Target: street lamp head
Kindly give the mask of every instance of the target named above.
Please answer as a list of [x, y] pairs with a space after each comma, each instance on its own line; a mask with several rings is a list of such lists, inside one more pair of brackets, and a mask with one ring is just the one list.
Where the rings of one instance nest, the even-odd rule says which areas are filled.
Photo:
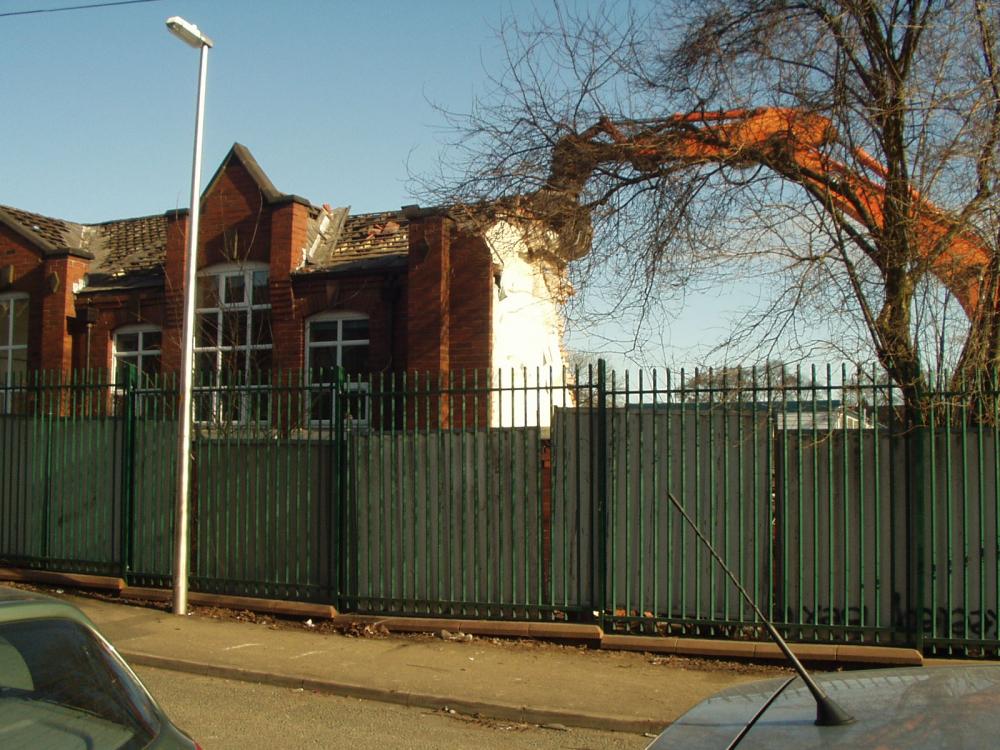
[[212, 47], [213, 43], [211, 39], [200, 31], [197, 25], [193, 24], [178, 16], [174, 16], [166, 20], [166, 25], [170, 32], [189, 45], [195, 48]]

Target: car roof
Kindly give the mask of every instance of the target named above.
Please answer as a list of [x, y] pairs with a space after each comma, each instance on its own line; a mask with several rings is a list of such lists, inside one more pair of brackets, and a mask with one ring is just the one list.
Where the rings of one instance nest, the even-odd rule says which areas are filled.
[[[740, 744], [740, 750], [782, 747], [843, 748], [903, 747], [908, 748], [950, 748], [982, 746], [979, 741], [1000, 732], [1000, 667], [971, 665], [868, 670], [813, 675], [819, 685], [857, 720], [851, 725], [819, 728], [812, 723], [816, 715], [815, 702], [797, 677], [764, 714]], [[694, 707], [649, 746], [656, 750], [682, 747], [695, 750], [726, 747], [750, 717], [784, 681], [774, 680], [737, 686], [721, 692]]]
[[69, 602], [38, 592], [15, 588], [0, 584], [0, 623], [37, 619], [69, 619], [96, 630], [93, 624], [79, 609]]

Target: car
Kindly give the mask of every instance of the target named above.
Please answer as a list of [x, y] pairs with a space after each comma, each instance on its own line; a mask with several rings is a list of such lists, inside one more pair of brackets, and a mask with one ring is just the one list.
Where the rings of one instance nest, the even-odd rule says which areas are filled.
[[198, 744], [172, 724], [119, 654], [81, 611], [68, 602], [31, 591], [0, 586], [0, 750], [91, 748], [95, 750], [200, 750]]
[[801, 677], [750, 683], [725, 690], [696, 705], [650, 744], [647, 750], [678, 748], [697, 750], [737, 747], [743, 750], [770, 748], [822, 749], [843, 748], [932, 748], [937, 749], [990, 747], [1000, 734], [1000, 665], [870, 669], [812, 675], [820, 690], [834, 700], [851, 719], [837, 726], [817, 726], [817, 703]]

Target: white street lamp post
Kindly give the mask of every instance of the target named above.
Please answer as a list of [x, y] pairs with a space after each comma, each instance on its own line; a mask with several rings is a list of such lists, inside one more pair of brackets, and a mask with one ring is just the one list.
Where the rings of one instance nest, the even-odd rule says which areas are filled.
[[203, 118], [208, 50], [214, 43], [194, 25], [175, 15], [167, 20], [166, 24], [170, 32], [189, 45], [200, 50], [200, 61], [191, 188], [190, 221], [186, 254], [186, 275], [183, 291], [184, 308], [181, 343], [181, 378], [178, 411], [179, 431], [177, 452], [175, 521], [173, 575], [173, 614], [187, 613], [189, 545], [188, 521], [191, 435], [191, 403], [193, 368], [193, 339], [197, 253], [200, 207], [200, 190]]

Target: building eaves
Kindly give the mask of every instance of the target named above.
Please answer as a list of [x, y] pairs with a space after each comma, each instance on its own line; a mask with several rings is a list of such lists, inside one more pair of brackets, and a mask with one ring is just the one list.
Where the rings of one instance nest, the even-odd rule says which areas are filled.
[[155, 288], [162, 289], [164, 282], [163, 268], [117, 274], [106, 274], [100, 273], [87, 275], [87, 285], [78, 293], [82, 296], [95, 293], [127, 291], [146, 288]]
[[362, 275], [404, 270], [408, 267], [408, 254], [402, 254], [391, 254], [369, 257], [358, 257], [351, 259], [344, 259], [323, 267], [310, 266], [299, 269], [292, 274], [296, 277], [308, 277]]

